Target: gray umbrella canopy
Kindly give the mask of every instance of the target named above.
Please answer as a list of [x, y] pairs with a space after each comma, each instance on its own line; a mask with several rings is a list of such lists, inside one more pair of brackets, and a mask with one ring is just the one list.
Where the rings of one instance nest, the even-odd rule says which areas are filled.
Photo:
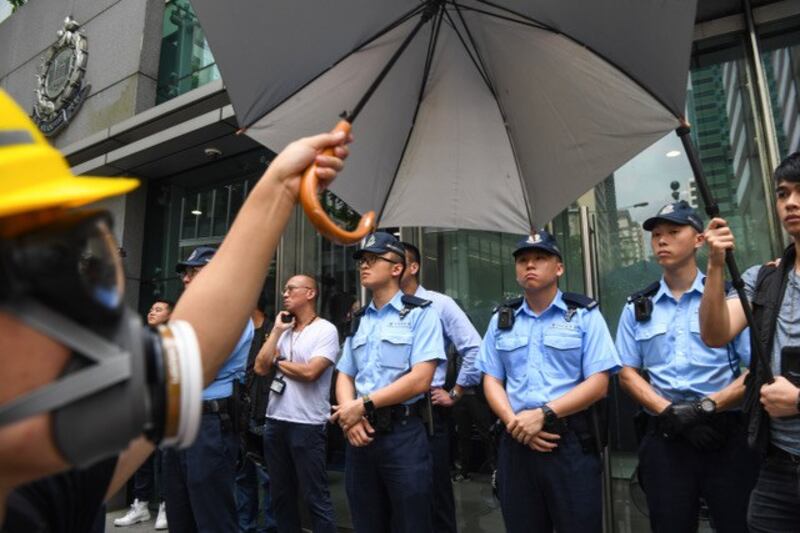
[[353, 126], [355, 140], [345, 172], [331, 190], [359, 211], [378, 210], [380, 226], [434, 226], [524, 233], [544, 223], [632, 157], [677, 126], [683, 113], [695, 9], [695, 0], [586, 0], [493, 1], [339, 0], [333, 3], [304, 0], [263, 1], [259, 0], [192, 0], [222, 75], [240, 124], [252, 138], [277, 151], [295, 138], [331, 129], [342, 111], [351, 111], [422, 17], [426, 5], [434, 4], [435, 14], [424, 24], [367, 102]]

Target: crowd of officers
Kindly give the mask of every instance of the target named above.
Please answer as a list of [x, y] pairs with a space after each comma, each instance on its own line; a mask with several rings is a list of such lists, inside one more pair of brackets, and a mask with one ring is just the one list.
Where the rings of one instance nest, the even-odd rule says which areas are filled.
[[[500, 305], [482, 339], [452, 299], [419, 286], [420, 252], [387, 233], [375, 232], [355, 253], [361, 285], [372, 293], [370, 302], [356, 312], [340, 353], [337, 328], [316, 314], [318, 288], [312, 276], [295, 275], [284, 285], [283, 309], [272, 323], [250, 310], [297, 197], [301, 173], [314, 161], [317, 175], [327, 185], [342, 168], [350, 139], [342, 134], [322, 134], [292, 142], [276, 158], [246, 200], [220, 249], [199, 248], [178, 265], [186, 289], [172, 313], [171, 321], [185, 321], [195, 330], [205, 385], [198, 436], [190, 448], [166, 450], [163, 459], [166, 511], [171, 532], [229, 532], [249, 528], [237, 519], [237, 484], [246, 474], [236, 470], [241, 444], [237, 430], [238, 388], [256, 374], [270, 377], [265, 424], [258, 429], [277, 531], [300, 532], [300, 504], [307, 506], [314, 531], [334, 531], [336, 522], [328, 488], [325, 460], [326, 425], [337, 423], [346, 437], [345, 485], [353, 526], [358, 533], [456, 531], [455, 507], [448, 472], [446, 413], [469, 389], [480, 386], [502, 427], [497, 460], [497, 493], [508, 532], [599, 532], [602, 528], [601, 459], [605, 423], [601, 407], [613, 374], [640, 405], [640, 473], [654, 532], [695, 532], [702, 497], [717, 531], [800, 532], [800, 311], [795, 304], [800, 300], [800, 153], [791, 154], [774, 172], [777, 212], [792, 242], [779, 261], [748, 269], [742, 277], [759, 335], [748, 336], [742, 303], [724, 282], [725, 257], [735, 240], [725, 221], [716, 217], [705, 226], [686, 202], [668, 204], [644, 223], [663, 277], [629, 297], [614, 342], [595, 300], [557, 288], [565, 263], [554, 236], [539, 230], [519, 241], [511, 258], [523, 296]], [[123, 453], [83, 469], [71, 467], [57, 448], [49, 411], [0, 428], [0, 520], [4, 531], [88, 531], [105, 499], [117, 491], [154, 447], [140, 436]], [[17, 237], [57, 225], [71, 208], [130, 190], [128, 182], [74, 178], [21, 110], [0, 91], [0, 168], [9, 200], [0, 200], [0, 253], [9, 264], [17, 259], [12, 252], [30, 245]], [[1, 402], [8, 402], [58, 377], [73, 356], [67, 345], [5, 309], [0, 311]], [[462, 360], [455, 386], [443, 390], [449, 344]], [[18, 272], [46, 300], [64, 289]], [[750, 354], [754, 346], [768, 356], [776, 378], [770, 379]], [[707, 275], [699, 270], [695, 254], [705, 244], [708, 249]], [[86, 301], [104, 295], [78, 291]], [[335, 374], [333, 403], [328, 395]]]
[[[800, 531], [800, 509], [788, 506], [785, 517], [775, 514], [775, 500], [799, 502], [796, 485], [776, 495], [774, 484], [800, 465], [796, 389], [782, 377], [761, 389], [760, 399], [773, 418], [771, 443], [762, 457], [748, 445], [745, 416], [741, 410], [751, 353], [749, 332], [741, 316], [741, 304], [723, 277], [724, 254], [734, 243], [725, 221], [715, 218], [706, 231], [699, 215], [684, 200], [666, 205], [643, 225], [664, 275], [630, 296], [622, 311], [615, 343], [595, 300], [557, 288], [565, 267], [559, 245], [548, 231], [537, 231], [519, 241], [513, 254], [516, 278], [525, 295], [498, 306], [482, 339], [460, 307], [449, 297], [419, 285], [420, 250], [388, 233], [376, 232], [355, 253], [361, 285], [371, 292], [371, 302], [355, 311], [340, 354], [336, 327], [316, 314], [317, 282], [309, 275], [293, 276], [284, 286], [283, 307], [252, 361], [254, 373], [271, 377], [263, 442], [272, 516], [278, 531], [300, 531], [299, 501], [306, 505], [315, 531], [336, 531], [336, 522], [326, 481], [326, 423], [337, 423], [346, 437], [345, 487], [354, 529], [361, 532], [418, 531], [456, 532], [457, 524], [450, 470], [450, 410], [466, 391], [478, 386], [504, 429], [498, 443], [496, 487], [506, 529], [512, 532], [590, 532], [602, 529], [602, 449], [606, 446], [607, 414], [603, 404], [612, 375], [641, 408], [635, 420], [639, 447], [638, 477], [647, 497], [651, 527], [656, 532], [695, 532], [702, 501], [717, 532]], [[232, 491], [212, 493], [214, 482], [234, 486], [233, 463], [212, 462], [206, 435], [220, 436], [204, 425], [198, 442], [170, 472], [184, 475], [186, 501], [173, 501], [167, 481], [169, 526], [194, 520], [192, 529], [213, 531], [234, 528], [235, 504]], [[252, 332], [251, 324], [215, 383], [206, 392], [206, 406], [232, 395], [233, 365], [243, 368], [245, 346]], [[800, 212], [800, 157], [794, 155], [778, 171], [791, 176], [779, 184], [778, 208], [786, 201]], [[201, 248], [180, 266], [186, 281], [214, 251]], [[793, 333], [793, 297], [784, 301], [786, 325], [777, 332], [786, 347]], [[754, 304], [758, 308], [759, 271], [756, 266], [743, 276]], [[444, 390], [448, 353], [460, 360], [454, 386]], [[707, 242], [709, 249], [708, 277], [698, 267], [696, 253]], [[192, 495], [192, 476], [197, 490], [210, 493], [201, 499]], [[219, 423], [218, 408], [207, 408], [214, 425]], [[332, 377], [335, 391], [333, 404], [328, 400]], [[779, 407], [779, 393], [793, 397]], [[764, 468], [758, 486], [759, 460]]]

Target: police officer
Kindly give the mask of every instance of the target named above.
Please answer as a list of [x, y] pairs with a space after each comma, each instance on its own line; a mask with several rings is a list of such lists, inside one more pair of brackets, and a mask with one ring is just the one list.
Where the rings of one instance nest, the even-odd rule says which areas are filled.
[[419, 284], [420, 253], [416, 246], [404, 242], [406, 266], [401, 282], [403, 293], [430, 300], [441, 321], [447, 349], [451, 344], [455, 349], [454, 354], [460, 358], [461, 363], [455, 383], [448, 392], [444, 388], [448, 365], [447, 361], [443, 361], [437, 366], [431, 386], [430, 393], [433, 405], [433, 419], [434, 431], [430, 438], [433, 467], [433, 484], [434, 496], [432, 501], [433, 525], [436, 533], [457, 532], [454, 497], [450, 475], [450, 413], [453, 407], [462, 397], [465, 391], [480, 384], [480, 373], [474, 365], [481, 339], [468, 317], [453, 299], [442, 293], [425, 289]]
[[[676, 533], [697, 531], [700, 497], [707, 502], [716, 531], [724, 532], [746, 532], [746, 510], [750, 491], [755, 481], [755, 460], [746, 445], [739, 406], [744, 390], [739, 364], [749, 362], [749, 336], [746, 331], [724, 348], [710, 348], [701, 340], [698, 313], [704, 290], [705, 275], [697, 268], [696, 252], [703, 244], [703, 222], [686, 201], [665, 205], [657, 215], [644, 221], [643, 228], [651, 233], [652, 250], [663, 271], [662, 279], [632, 295], [621, 313], [616, 342], [624, 367], [620, 374], [620, 385], [645, 409], [636, 422], [642, 437], [639, 452], [639, 476], [647, 496], [652, 531]], [[641, 368], [649, 371], [649, 383], [639, 374]]]
[[345, 464], [345, 485], [355, 531], [383, 533], [387, 531], [417, 533], [431, 531], [432, 465], [425, 425], [422, 418], [426, 410], [423, 394], [428, 391], [438, 362], [445, 359], [442, 331], [439, 319], [428, 300], [402, 294], [399, 285], [405, 263], [404, 249], [398, 240], [388, 233], [378, 232], [369, 236], [364, 247], [353, 255], [358, 261], [362, 286], [372, 291], [372, 302], [357, 312], [353, 334], [346, 339], [341, 359], [337, 366], [336, 396], [338, 404], [331, 419], [342, 427], [348, 441]]
[[594, 300], [581, 295], [561, 292], [556, 284], [564, 272], [561, 253], [553, 236], [545, 231], [539, 231], [519, 242], [514, 253], [517, 283], [524, 289], [524, 296], [501, 306], [491, 319], [478, 356], [477, 366], [484, 374], [484, 390], [488, 403], [506, 428], [499, 447], [497, 488], [505, 525], [509, 532], [585, 533], [602, 530], [601, 465], [590, 407], [607, 395], [609, 374], [619, 369], [619, 360], [607, 326]]
[[[238, 517], [234, 494], [237, 460], [239, 456], [239, 439], [233, 428], [234, 416], [232, 400], [234, 379], [242, 380], [254, 332], [253, 321], [248, 320], [244, 330], [229, 357], [219, 370], [214, 380], [203, 392], [203, 414], [200, 428], [195, 444], [184, 450], [167, 450], [164, 458], [165, 498], [170, 504], [167, 508], [168, 525], [173, 531], [236, 532], [238, 528]], [[179, 262], [176, 268], [187, 288], [214, 257], [216, 248], [201, 245], [193, 251], [186, 260]]]

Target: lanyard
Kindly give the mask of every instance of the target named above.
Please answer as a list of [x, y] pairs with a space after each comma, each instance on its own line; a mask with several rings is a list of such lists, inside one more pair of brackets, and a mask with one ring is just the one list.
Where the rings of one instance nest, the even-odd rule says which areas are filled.
[[291, 332], [289, 339], [289, 357], [288, 361], [293, 363], [294, 357], [294, 345], [296, 341], [299, 341], [301, 336], [312, 323], [318, 318], [316, 314], [313, 317], [296, 336], [294, 331]]

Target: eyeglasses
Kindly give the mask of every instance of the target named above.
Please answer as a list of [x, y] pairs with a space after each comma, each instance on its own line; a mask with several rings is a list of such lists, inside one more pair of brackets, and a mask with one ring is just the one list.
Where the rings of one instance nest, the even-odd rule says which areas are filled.
[[360, 259], [356, 260], [356, 264], [359, 268], [365, 265], [371, 267], [374, 265], [377, 260], [382, 260], [392, 264], [401, 264], [401, 261], [395, 261], [382, 256], [374, 255], [363, 255]]
[[288, 292], [290, 293], [297, 289], [303, 289], [312, 290], [312, 287], [304, 286], [302, 286], [286, 285], [283, 290], [283, 294]]

